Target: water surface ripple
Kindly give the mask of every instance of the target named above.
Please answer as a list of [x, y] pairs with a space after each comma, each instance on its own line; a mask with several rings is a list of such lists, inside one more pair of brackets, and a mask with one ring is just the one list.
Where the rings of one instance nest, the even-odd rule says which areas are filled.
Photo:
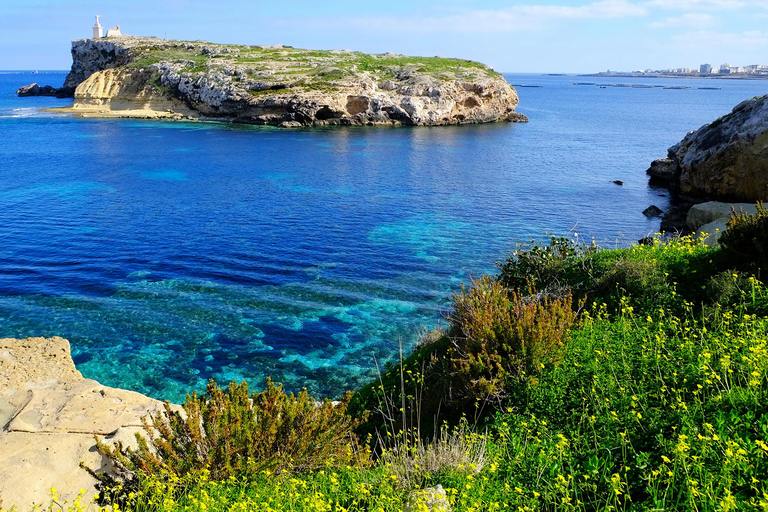
[[766, 82], [710, 81], [722, 90], [699, 90], [700, 82], [667, 80], [669, 85], [692, 85], [688, 90], [576, 87], [571, 77], [509, 75], [511, 83], [537, 83], [543, 88], [520, 88], [520, 111], [530, 116], [531, 123], [437, 128], [350, 128], [299, 130], [125, 120], [81, 120], [47, 114], [37, 109], [67, 103], [53, 98], [15, 98], [15, 88], [33, 81], [62, 82], [65, 74], [4, 73], [0, 79], [0, 336], [62, 336], [71, 340], [74, 359], [85, 377], [176, 401], [189, 391], [203, 388], [206, 380], [248, 379], [258, 388], [267, 374], [295, 390], [305, 386], [318, 395], [334, 396], [373, 377], [374, 356], [381, 362], [394, 359], [401, 339], [409, 349], [422, 329], [440, 324], [451, 293], [472, 275], [488, 271], [521, 240], [572, 231], [610, 245], [628, 243], [658, 229], [658, 220], [648, 220], [640, 212], [652, 203], [664, 208], [668, 199], [646, 185], [645, 168], [687, 132], [723, 114], [745, 98], [766, 93]]

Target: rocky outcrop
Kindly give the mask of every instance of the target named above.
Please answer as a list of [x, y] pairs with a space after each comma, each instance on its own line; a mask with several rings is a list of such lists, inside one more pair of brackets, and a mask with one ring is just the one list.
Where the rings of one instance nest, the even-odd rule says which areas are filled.
[[408, 57], [394, 54], [372, 55], [346, 51], [317, 52], [286, 47], [249, 47], [124, 37], [112, 40], [73, 41], [73, 65], [64, 85], [76, 87], [72, 112], [93, 115], [144, 115], [148, 111], [181, 113], [185, 116], [289, 127], [327, 125], [422, 125], [427, 126], [528, 120], [514, 110], [518, 100], [515, 90], [497, 73], [482, 64], [454, 59]]
[[106, 387], [93, 380], [83, 378], [71, 359], [69, 342], [61, 337], [50, 338], [0, 339], [0, 509], [8, 510], [15, 505], [21, 510], [31, 510], [34, 503], [47, 510], [51, 495], [51, 488], [59, 489], [59, 500], [72, 502], [81, 489], [85, 490], [83, 501], [90, 502], [95, 492], [96, 480], [78, 465], [82, 462], [91, 469], [108, 470], [110, 465], [96, 452], [94, 435], [104, 436], [108, 439], [130, 442], [141, 425], [141, 417], [158, 410], [163, 404], [138, 393]]
[[702, 244], [713, 247], [719, 245], [719, 240], [721, 236], [727, 229], [727, 222], [732, 212], [751, 214], [755, 214], [757, 210], [756, 205], [751, 203], [727, 203], [711, 201], [691, 206], [687, 213], [686, 224], [690, 231], [701, 237]]
[[680, 195], [697, 200], [709, 200], [751, 202], [768, 199], [768, 95], [744, 101], [735, 107], [731, 113], [689, 134], [679, 143], [668, 149], [668, 158], [655, 161], [647, 172], [651, 177], [651, 182], [666, 186]]
[[122, 39], [105, 39], [95, 40], [89, 39], [72, 41], [71, 51], [73, 63], [71, 69], [64, 82], [65, 87], [75, 88], [93, 74], [99, 71], [115, 68], [129, 63], [134, 57], [137, 50], [135, 46], [118, 42]]
[[19, 97], [42, 96], [48, 96], [62, 98], [73, 97], [74, 92], [74, 88], [68, 87], [55, 88], [49, 85], [41, 86], [36, 83], [33, 83], [19, 88], [16, 92]]

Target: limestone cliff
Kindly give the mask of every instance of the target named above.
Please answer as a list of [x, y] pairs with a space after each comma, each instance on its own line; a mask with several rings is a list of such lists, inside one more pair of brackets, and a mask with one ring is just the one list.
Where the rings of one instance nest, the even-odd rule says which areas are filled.
[[455, 59], [408, 57], [394, 54], [372, 55], [348, 51], [311, 51], [282, 46], [273, 47], [221, 45], [197, 42], [192, 43], [145, 38], [122, 37], [115, 39], [73, 41], [73, 68], [64, 85], [76, 87], [71, 111], [85, 114], [116, 115], [168, 114], [288, 127], [323, 125], [444, 125], [527, 120], [515, 111], [518, 99], [515, 91], [502, 76], [483, 64]]
[[663, 185], [680, 194], [696, 200], [707, 200], [753, 202], [759, 200], [768, 200], [768, 95], [744, 101], [735, 107], [731, 113], [689, 134], [680, 142], [668, 149], [668, 158], [654, 161], [647, 173], [651, 176], [651, 180]]

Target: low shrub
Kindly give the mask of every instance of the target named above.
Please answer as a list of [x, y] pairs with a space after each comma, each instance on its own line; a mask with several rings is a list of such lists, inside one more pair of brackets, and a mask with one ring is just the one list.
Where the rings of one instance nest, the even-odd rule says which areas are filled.
[[514, 381], [533, 376], [546, 366], [557, 363], [561, 356], [566, 334], [576, 320], [577, 314], [572, 306], [572, 299], [569, 294], [557, 300], [538, 296], [532, 292], [525, 296], [514, 290], [508, 290], [498, 281], [486, 276], [478, 280], [473, 280], [469, 291], [463, 288], [453, 299], [454, 311], [450, 316], [452, 346], [448, 350], [450, 379], [452, 384], [451, 401], [462, 403], [464, 407], [468, 404], [482, 399], [500, 404], [506, 388]]
[[264, 471], [274, 473], [308, 471], [333, 465], [363, 466], [369, 462], [369, 452], [360, 448], [353, 432], [358, 422], [346, 414], [350, 393], [337, 403], [326, 400], [321, 403], [315, 402], [304, 390], [297, 395], [284, 393], [282, 386], [267, 379], [266, 390], [249, 395], [247, 384], [232, 383], [224, 391], [211, 380], [204, 396], [188, 395], [181, 412], [166, 403], [164, 412], [152, 416], [144, 425], [145, 436], [137, 434], [138, 447], [134, 450], [120, 445], [110, 446], [100, 441], [96, 444], [100, 453], [111, 458], [128, 480], [137, 475], [160, 475], [180, 477], [199, 474], [204, 470], [210, 479], [218, 481], [234, 477], [250, 477]]
[[768, 276], [768, 208], [767, 210], [760, 201], [757, 205], [757, 211], [754, 215], [733, 211], [727, 223], [727, 229], [719, 239], [719, 243], [732, 257], [741, 262], [753, 265], [757, 268], [759, 278]]
[[404, 443], [399, 436], [392, 438], [392, 446], [383, 450], [379, 461], [391, 472], [398, 487], [405, 489], [418, 489], [433, 481], [440, 481], [457, 474], [475, 475], [481, 472], [486, 463], [486, 437], [471, 432], [464, 421], [460, 426], [450, 429], [445, 425], [431, 441], [425, 441], [413, 435], [407, 435]]

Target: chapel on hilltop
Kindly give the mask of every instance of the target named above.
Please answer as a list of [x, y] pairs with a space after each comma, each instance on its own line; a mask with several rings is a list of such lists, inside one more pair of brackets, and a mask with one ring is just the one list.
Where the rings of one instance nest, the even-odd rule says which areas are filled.
[[121, 30], [119, 25], [113, 28], [107, 30], [106, 36], [103, 35], [103, 29], [99, 21], [100, 15], [95, 15], [95, 23], [93, 27], [93, 39], [100, 39], [104, 37], [118, 37], [122, 36]]

